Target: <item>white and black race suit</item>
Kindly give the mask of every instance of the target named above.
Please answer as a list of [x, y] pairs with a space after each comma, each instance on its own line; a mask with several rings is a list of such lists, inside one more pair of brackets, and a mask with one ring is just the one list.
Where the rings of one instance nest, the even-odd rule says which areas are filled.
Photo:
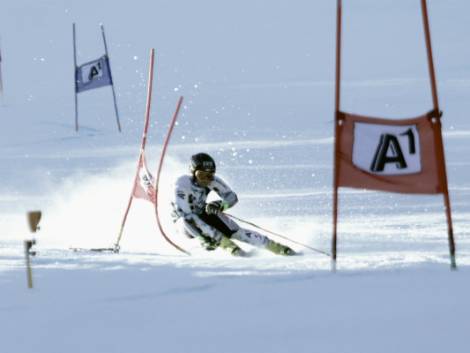
[[175, 187], [175, 191], [173, 205], [175, 221], [178, 225], [178, 229], [191, 238], [200, 236], [209, 237], [217, 242], [224, 236], [260, 247], [264, 247], [270, 242], [269, 238], [254, 231], [242, 228], [230, 218], [221, 212], [217, 214], [207, 214], [205, 211], [207, 197], [210, 192], [215, 192], [220, 198], [226, 209], [235, 205], [238, 201], [237, 196], [223, 180], [216, 175], [206, 188], [198, 185], [194, 177], [190, 175], [183, 175], [176, 180]]

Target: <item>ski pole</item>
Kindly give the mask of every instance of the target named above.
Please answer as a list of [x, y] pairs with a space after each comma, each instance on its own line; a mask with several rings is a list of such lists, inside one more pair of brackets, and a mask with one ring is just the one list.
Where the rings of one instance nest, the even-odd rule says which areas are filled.
[[330, 254], [326, 252], [312, 247], [294, 240], [286, 236], [280, 234], [261, 227], [251, 222], [242, 219], [230, 214], [226, 213], [223, 213], [226, 215], [236, 220], [252, 226], [262, 231], [266, 232], [284, 239], [296, 244], [304, 247], [316, 252], [323, 254], [327, 256], [330, 256]]

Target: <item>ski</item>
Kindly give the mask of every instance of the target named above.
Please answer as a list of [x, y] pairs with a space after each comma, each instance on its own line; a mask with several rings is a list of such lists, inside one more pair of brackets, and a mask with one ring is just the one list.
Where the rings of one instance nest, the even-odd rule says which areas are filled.
[[75, 247], [71, 247], [68, 249], [74, 252], [95, 252], [93, 253], [100, 252], [108, 252], [117, 253], [116, 249], [114, 248], [87, 248]]

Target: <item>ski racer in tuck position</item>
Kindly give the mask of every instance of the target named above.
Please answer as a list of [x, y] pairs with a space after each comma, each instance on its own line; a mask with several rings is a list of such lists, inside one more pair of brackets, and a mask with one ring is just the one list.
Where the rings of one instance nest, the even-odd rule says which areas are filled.
[[[216, 167], [214, 159], [206, 153], [199, 153], [192, 156], [190, 168], [191, 174], [180, 176], [176, 181], [173, 205], [173, 216], [181, 231], [188, 237], [199, 239], [203, 247], [207, 250], [213, 250], [219, 247], [236, 256], [245, 256], [246, 254], [232, 239], [248, 243], [254, 246], [264, 248], [276, 254], [285, 255], [296, 255], [291, 248], [275, 242], [260, 233], [242, 228], [223, 212], [232, 207], [238, 202], [237, 196], [221, 178], [215, 175]], [[220, 200], [207, 203], [207, 195], [213, 191], [218, 195]]]

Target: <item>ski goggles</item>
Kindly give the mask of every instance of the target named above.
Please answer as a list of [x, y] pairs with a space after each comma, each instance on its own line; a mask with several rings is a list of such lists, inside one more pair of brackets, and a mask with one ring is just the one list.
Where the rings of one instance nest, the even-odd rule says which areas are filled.
[[214, 178], [215, 172], [213, 171], [211, 171], [197, 170], [195, 173], [196, 178], [199, 180], [209, 182], [213, 180]]

